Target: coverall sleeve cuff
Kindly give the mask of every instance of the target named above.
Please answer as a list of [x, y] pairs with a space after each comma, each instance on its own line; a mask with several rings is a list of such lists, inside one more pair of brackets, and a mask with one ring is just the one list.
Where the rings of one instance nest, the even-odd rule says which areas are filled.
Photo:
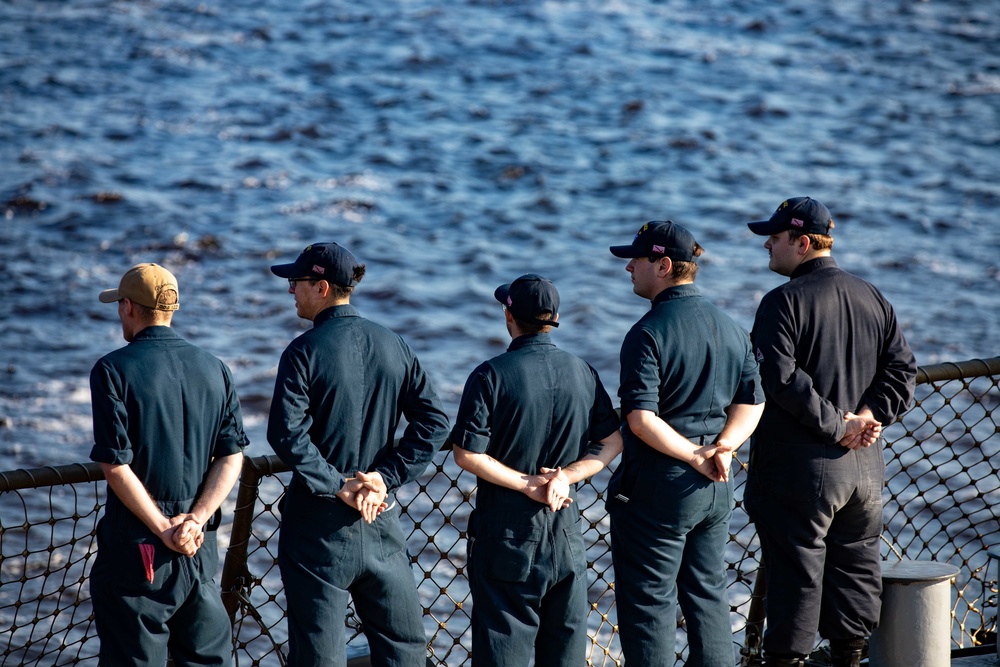
[[489, 445], [489, 438], [490, 437], [457, 427], [451, 431], [450, 440], [452, 444], [474, 453], [484, 453]]
[[217, 441], [213, 453], [213, 457], [221, 458], [243, 452], [248, 444], [247, 438], [240, 439], [236, 437], [232, 438], [221, 439]]
[[622, 418], [624, 419], [630, 412], [637, 410], [642, 410], [651, 412], [659, 416], [659, 404], [653, 401], [632, 401], [627, 403], [623, 401], [621, 409]]
[[121, 449], [110, 447], [102, 446], [95, 444], [92, 449], [90, 455], [90, 459], [95, 462], [116, 465], [128, 465], [132, 462], [133, 454], [130, 449]]
[[620, 429], [621, 421], [616, 417], [606, 419], [599, 424], [592, 426], [590, 434], [592, 440], [596, 441], [600, 441], [605, 439]]

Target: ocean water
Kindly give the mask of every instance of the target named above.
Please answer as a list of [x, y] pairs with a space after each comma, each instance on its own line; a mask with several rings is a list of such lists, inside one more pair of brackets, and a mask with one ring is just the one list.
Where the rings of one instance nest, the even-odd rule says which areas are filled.
[[1000, 13], [997, 2], [890, 1], [526, 2], [387, 0], [375, 3], [262, 0], [254, 2], [5, 0], [0, 8], [0, 468], [7, 469], [87, 461], [91, 443], [88, 373], [97, 358], [123, 344], [114, 306], [96, 301], [135, 262], [159, 261], [179, 277], [182, 306], [173, 323], [182, 336], [222, 357], [234, 371], [254, 454], [271, 453], [263, 435], [278, 355], [303, 328], [283, 281], [268, 271], [314, 241], [340, 241], [367, 263], [368, 273], [353, 299], [363, 314], [398, 331], [415, 348], [453, 416], [466, 376], [480, 361], [503, 351], [508, 340], [492, 289], [528, 271], [554, 279], [563, 297], [557, 343], [587, 359], [616, 391], [620, 340], [649, 304], [632, 293], [624, 262], [609, 255], [608, 245], [626, 243], [646, 220], [671, 219], [690, 228], [707, 251], [697, 281], [703, 292], [748, 328], [760, 297], [785, 279], [768, 271], [766, 251], [744, 223], [766, 218], [785, 197], [809, 194], [829, 205], [836, 222], [834, 254], [843, 267], [875, 283], [891, 300], [920, 364], [1000, 355]]

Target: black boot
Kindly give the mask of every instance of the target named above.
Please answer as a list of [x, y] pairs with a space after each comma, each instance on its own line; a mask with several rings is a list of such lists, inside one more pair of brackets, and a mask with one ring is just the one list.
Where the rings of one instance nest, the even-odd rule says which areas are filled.
[[805, 663], [805, 656], [785, 655], [780, 655], [768, 654], [765, 660], [766, 667], [804, 667]]
[[865, 644], [865, 639], [861, 638], [841, 640], [830, 640], [831, 658], [831, 663], [832, 667], [859, 667], [863, 656]]

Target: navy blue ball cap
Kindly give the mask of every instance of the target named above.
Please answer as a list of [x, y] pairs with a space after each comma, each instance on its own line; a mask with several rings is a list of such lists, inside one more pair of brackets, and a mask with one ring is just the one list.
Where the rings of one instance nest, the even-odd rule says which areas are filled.
[[294, 262], [270, 266], [272, 273], [283, 278], [305, 278], [328, 281], [344, 287], [353, 287], [358, 283], [354, 278], [355, 270], [361, 264], [350, 251], [336, 243], [313, 243], [302, 251]]
[[796, 230], [806, 234], [828, 235], [833, 224], [832, 217], [827, 207], [820, 202], [809, 197], [796, 197], [787, 199], [781, 203], [772, 215], [769, 220], [748, 223], [748, 227], [754, 234], [768, 236], [788, 230]]
[[540, 315], [546, 312], [553, 318], [557, 315], [560, 301], [558, 291], [552, 282], [541, 276], [534, 274], [524, 274], [512, 282], [497, 287], [494, 293], [496, 300], [506, 307], [516, 319], [522, 322], [545, 326], [549, 325], [558, 327], [558, 323], [547, 319], [540, 319]]
[[610, 247], [611, 254], [621, 258], [629, 258], [665, 256], [675, 261], [682, 261], [691, 262], [696, 261], [696, 250], [697, 244], [693, 235], [685, 228], [680, 225], [668, 220], [647, 222], [639, 229], [630, 245], [614, 246]]

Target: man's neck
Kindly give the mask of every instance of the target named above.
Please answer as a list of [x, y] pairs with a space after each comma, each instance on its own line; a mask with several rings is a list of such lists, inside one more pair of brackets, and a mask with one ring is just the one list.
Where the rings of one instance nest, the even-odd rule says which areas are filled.
[[655, 301], [657, 297], [665, 291], [671, 288], [686, 285], [693, 284], [694, 280], [689, 280], [678, 282], [671, 279], [663, 282], [659, 290], [649, 298], [650, 302]]

